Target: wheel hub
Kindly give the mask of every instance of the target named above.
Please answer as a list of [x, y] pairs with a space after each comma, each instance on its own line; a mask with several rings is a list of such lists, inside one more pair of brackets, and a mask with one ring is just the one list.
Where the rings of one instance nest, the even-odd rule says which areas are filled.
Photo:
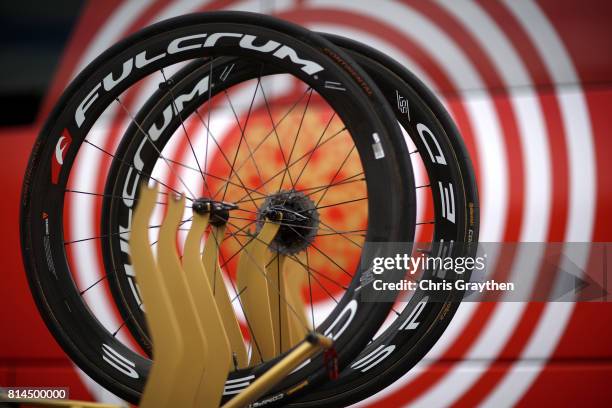
[[318, 230], [319, 222], [319, 214], [315, 207], [315, 203], [307, 196], [301, 192], [292, 190], [278, 192], [267, 197], [258, 212], [257, 221], [257, 233], [261, 230], [267, 217], [273, 221], [279, 221], [281, 225], [278, 232], [270, 245], [271, 250], [284, 254], [291, 255], [296, 254], [304, 250], [313, 242]]
[[221, 226], [226, 224], [230, 216], [229, 211], [239, 208], [236, 204], [222, 201], [217, 201], [207, 198], [199, 198], [194, 201], [192, 209], [194, 211], [200, 214], [210, 213], [210, 224], [214, 226]]

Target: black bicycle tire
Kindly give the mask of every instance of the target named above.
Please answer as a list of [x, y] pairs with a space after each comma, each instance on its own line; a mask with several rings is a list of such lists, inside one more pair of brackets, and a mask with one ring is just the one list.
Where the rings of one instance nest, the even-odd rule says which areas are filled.
[[[45, 272], [56, 272], [53, 265], [45, 264], [45, 245], [36, 246], [32, 241], [33, 234], [41, 237], [44, 226], [49, 227], [49, 223], [62, 218], [62, 214], [45, 212], [42, 204], [32, 202], [49, 193], [49, 189], [42, 191], [36, 183], [42, 175], [48, 177], [51, 151], [56, 144], [63, 126], [58, 126], [58, 121], [68, 115], [66, 105], [78, 103], [77, 97], [82, 97], [89, 82], [97, 83], [95, 76], [102, 78], [108, 72], [97, 66], [107, 67], [106, 61], [126, 54], [142, 42], [182, 25], [188, 29], [182, 29], [182, 34], [193, 33], [201, 24], [228, 23], [247, 25], [256, 24], [259, 30], [264, 25], [268, 31], [276, 30], [280, 33], [291, 33], [294, 37], [325, 50], [333, 56], [326, 59], [326, 64], [336, 63], [338, 67], [352, 67], [349, 73], [338, 70], [338, 75], [354, 90], [358, 88], [365, 99], [359, 103], [367, 104], [380, 115], [373, 121], [380, 127], [380, 136], [384, 143], [388, 143], [390, 133], [399, 134], [399, 129], [380, 122], [380, 116], [390, 116], [390, 111], [379, 92], [359, 67], [350, 65], [353, 61], [330, 43], [311, 33], [290, 24], [266, 17], [249, 13], [224, 12], [184, 16], [156, 24], [128, 38], [105, 52], [83, 71], [67, 89], [45, 125], [34, 146], [24, 180], [21, 201], [21, 236], [23, 257], [32, 292], [44, 320], [56, 339], [78, 365], [91, 375], [97, 381], [103, 383], [120, 396], [133, 401], [137, 400], [138, 394], [130, 385], [121, 384], [108, 374], [95, 372], [91, 357], [84, 355], [88, 352], [78, 347], [66, 333], [63, 324], [57, 316], [57, 312], [66, 309], [67, 299], [49, 299], [45, 293], [45, 286], [54, 284]], [[350, 354], [356, 354], [365, 341], [363, 336], [355, 336], [342, 347], [345, 354], [341, 362]], [[60, 225], [51, 225], [52, 233], [62, 237]], [[400, 221], [405, 218], [398, 207], [393, 209]], [[67, 154], [66, 159], [75, 154], [76, 141]], [[384, 318], [384, 313], [372, 313], [372, 322], [378, 316]], [[54, 193], [45, 199], [58, 198], [58, 192]], [[190, 51], [183, 55], [199, 55], [196, 51]], [[406, 160], [398, 156], [396, 166]], [[399, 239], [405, 232], [400, 230], [395, 234]], [[129, 78], [130, 82], [145, 76], [144, 70], [139, 78]], [[83, 321], [83, 333], [90, 327]], [[405, 192], [397, 191], [398, 197], [405, 197]], [[406, 206], [413, 201], [407, 199], [402, 201]], [[63, 254], [52, 247], [49, 252]], [[58, 177], [67, 178], [65, 172]], [[86, 127], [92, 125], [86, 120]], [[180, 58], [170, 60], [177, 62]]]

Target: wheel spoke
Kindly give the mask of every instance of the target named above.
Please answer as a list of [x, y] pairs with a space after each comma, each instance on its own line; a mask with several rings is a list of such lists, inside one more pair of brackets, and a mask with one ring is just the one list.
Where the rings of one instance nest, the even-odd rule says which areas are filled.
[[368, 197], [363, 197], [361, 198], [353, 199], [326, 205], [315, 207], [316, 209], [320, 209], [333, 207], [346, 204], [362, 201], [368, 199]]
[[[208, 93], [208, 115], [206, 128], [205, 153], [204, 171], [208, 171], [208, 154], [209, 146], [210, 126], [210, 122], [212, 111], [212, 99], [213, 77], [213, 72], [214, 58], [216, 57], [211, 57], [209, 64], [210, 66], [209, 76]], [[210, 190], [208, 190], [208, 194], [211, 194]], [[198, 113], [197, 108], [194, 112]], [[213, 198], [211, 195], [211, 199]]]
[[[187, 131], [181, 112], [178, 108], [174, 94], [172, 90], [172, 86], [169, 84], [164, 71], [162, 67], [160, 71], [164, 80], [165, 86], [171, 98], [173, 107], [181, 123], [181, 126], [188, 143], [191, 151], [196, 163], [198, 169], [207, 192], [210, 196], [210, 190], [206, 178], [200, 165], [199, 160], [190, 137]], [[209, 86], [209, 90], [210, 88], [213, 86]]]
[[[254, 93], [253, 93], [245, 121], [244, 128], [242, 128], [239, 142], [230, 167], [230, 173], [227, 179], [231, 179], [232, 173], [234, 170], [236, 162], [245, 134], [252, 111], [253, 106], [257, 95], [257, 93], [261, 79], [261, 74], [257, 80]], [[222, 201], [225, 200], [229, 184], [225, 183], [223, 190]], [[249, 191], [247, 189], [247, 194], [251, 199], [256, 208], [258, 208], [256, 202], [252, 200], [252, 198]]]
[[[317, 247], [314, 243], [310, 243], [310, 246], [327, 259], [344, 273], [352, 279], [353, 275], [348, 272], [341, 266], [332, 258], [323, 251]], [[304, 239], [303, 235], [301, 234], [292, 227], [288, 227], [292, 230], [298, 235], [302, 238]]]
[[[262, 94], [267, 112], [271, 123], [273, 132], [275, 136], [275, 139], [278, 145], [278, 148], [280, 151], [283, 162], [286, 168], [288, 161], [285, 156], [281, 141], [277, 131], [277, 124], [275, 124], [270, 106], [262, 84], [261, 91], [262, 89]], [[263, 183], [263, 178], [262, 180], [260, 176], [260, 182]]]
[[107, 275], [104, 275], [92, 284], [90, 285], [85, 289], [79, 292], [80, 295], [82, 296], [88, 291], [107, 278]]
[[[307, 88], [286, 112], [285, 112], [276, 125], [277, 127], [284, 122], [284, 121], [290, 114], [298, 105], [301, 101], [309, 92], [312, 88]], [[268, 139], [274, 132], [275, 126], [273, 129], [268, 132], [257, 145], [253, 148], [253, 153], [257, 152], [259, 149]], [[235, 172], [239, 172], [244, 166], [249, 161], [245, 159], [237, 166]], [[262, 183], [262, 186], [266, 184], [268, 183]]]
[[[116, 156], [86, 139], [85, 138], [83, 142], [90, 146], [91, 146], [98, 150], [119, 161], [129, 167], [133, 169], [141, 175], [153, 180], [168, 189], [176, 193], [177, 195], [181, 195], [182, 193], [166, 184], [149, 174], [147, 174], [139, 170], [132, 165], [128, 163], [124, 160]], [[186, 196], [187, 200], [192, 201], [194, 200]]]
[[[310, 274], [315, 274], [320, 277], [323, 278], [337, 286], [341, 289], [345, 290], [349, 289], [335, 280], [329, 277], [323, 273], [314, 269], [307, 264], [305, 264], [296, 257], [291, 255], [291, 259], [298, 263], [308, 270]], [[308, 254], [307, 250], [305, 253]], [[308, 259], [308, 256], [305, 257]]]
[[[339, 167], [334, 175], [330, 181], [330, 184], [333, 183], [336, 178], [340, 173], [342, 169], [350, 157], [355, 148], [355, 145], [353, 145], [341, 163]], [[317, 208], [327, 193], [328, 189], [325, 189], [322, 194], [317, 201], [315, 205]]]
[[[290, 163], [303, 125], [304, 119], [308, 110], [309, 105], [312, 97], [313, 89], [311, 89], [308, 95], [304, 110], [300, 119], [298, 127], [287, 161]], [[295, 188], [294, 184], [292, 180], [291, 173], [288, 166], [285, 166], [285, 170], [281, 179], [279, 186], [278, 191], [282, 190], [282, 186], [284, 182], [285, 177], [288, 175], [292, 188]]]
[[314, 155], [314, 153], [319, 146], [324, 136], [331, 124], [336, 115], [335, 111], [331, 116], [329, 120], [323, 130], [316, 143], [314, 148], [311, 151], [307, 158], [306, 162], [298, 174], [294, 183], [293, 186], [294, 189], [307, 167], [311, 159]]
[[[279, 171], [273, 175], [257, 187], [255, 188], [257, 189], [261, 188], [269, 183], [278, 176], [284, 172], [284, 169]], [[320, 146], [330, 141], [343, 132], [347, 130], [346, 128], [343, 128], [338, 131], [332, 135], [323, 142], [322, 142]], [[292, 167], [308, 156], [310, 150], [298, 158], [293, 162], [289, 164], [288, 168]], [[248, 197], [245, 195], [241, 197], [233, 203], [239, 203], [243, 202]]]
[[[248, 155], [247, 159], [251, 159], [254, 166], [260, 182], [263, 182], [262, 174], [256, 161], [254, 157], [254, 153], [249, 144], [247, 139], [245, 137], [244, 142], [248, 150]], [[245, 130], [241, 127], [239, 119], [236, 111], [227, 91], [223, 90], [229, 105], [238, 125], [241, 134], [244, 134]], [[262, 87], [263, 92], [263, 85], [258, 81], [258, 85]]]
[[347, 184], [355, 183], [356, 182], [365, 181], [365, 178], [356, 178], [363, 175], [365, 173], [362, 172], [346, 178], [340, 181], [328, 184], [321, 186], [307, 188], [300, 190], [296, 191], [302, 191], [316, 190], [305, 194], [307, 196], [311, 196], [319, 192], [329, 188]]
[[[361, 172], [337, 182], [329, 184], [311, 187], [300, 189], [295, 190], [295, 192], [303, 192], [315, 190], [303, 195], [307, 196], [311, 196], [317, 193], [329, 188], [352, 183], [363, 181], [366, 179], [364, 178], [356, 178], [364, 174]], [[250, 201], [251, 200], [244, 199], [233, 202], [236, 204], [238, 204]], [[256, 213], [257, 212], [245, 209], [236, 209], [240, 211], [252, 212]], [[263, 200], [268, 197], [262, 197], [261, 198], [257, 198], [254, 200]]]
[[[347, 290], [348, 288], [340, 284], [332, 279], [328, 277], [324, 274], [311, 268], [309, 268], [310, 273], [315, 273], [335, 284], [343, 289]], [[332, 299], [337, 303], [338, 303], [337, 299], [324, 287], [316, 277], [317, 276], [312, 275], [312, 277], [321, 287], [328, 295]], [[238, 240], [238, 244], [242, 247], [231, 256], [233, 257], [240, 253], [244, 247]], [[250, 239], [250, 241], [259, 239], [253, 235], [248, 235]], [[290, 256], [294, 261], [300, 263], [304, 266], [302, 262], [297, 258]], [[228, 258], [221, 267], [223, 268], [232, 258]], [[271, 261], [265, 266], [269, 266], [273, 263]], [[231, 226], [235, 226], [231, 222], [227, 222]]]
[[116, 337], [119, 332], [126, 324], [127, 320], [124, 319], [120, 325], [112, 334], [113, 337]]

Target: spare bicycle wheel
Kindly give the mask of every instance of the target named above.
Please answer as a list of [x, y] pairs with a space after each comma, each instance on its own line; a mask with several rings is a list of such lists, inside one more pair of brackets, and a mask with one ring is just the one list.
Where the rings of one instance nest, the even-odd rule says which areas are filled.
[[[421, 246], [428, 243], [451, 242], [456, 244], [451, 256], [473, 256], [478, 236], [478, 197], [472, 168], [459, 133], [443, 107], [419, 80], [393, 60], [361, 44], [335, 36], [327, 36], [338, 45], [342, 45], [376, 82], [389, 102], [395, 106], [396, 119], [408, 135], [413, 167], [423, 167], [426, 173], [416, 180], [420, 198], [418, 208], [431, 207], [431, 214], [420, 210], [419, 226], [413, 239]], [[463, 294], [458, 291], [441, 292], [417, 291], [412, 297], [397, 305], [388, 324], [347, 368], [343, 370], [339, 378], [317, 388], [309, 387], [309, 392], [290, 404], [298, 406], [341, 406], [363, 399], [390, 384], [416, 364], [441, 336], [460, 303]], [[117, 150], [112, 175], [108, 180], [105, 195], [105, 219], [109, 221], [104, 234], [109, 237], [106, 248], [109, 260], [114, 259], [113, 254], [121, 253], [121, 243], [118, 237], [119, 227], [112, 224], [112, 220], [128, 219], [129, 211], [121, 202], [122, 191], [129, 168], [123, 162], [131, 162], [138, 151], [138, 129], [132, 126], [123, 137], [124, 142]], [[199, 81], [225, 71], [227, 66], [233, 66], [232, 81], [243, 83], [258, 77], [263, 72], [255, 70], [249, 62], [236, 58], [212, 63], [204, 61], [195, 61], [172, 77], [173, 95], [188, 95]], [[148, 345], [144, 315], [138, 304], [139, 297], [131, 278], [120, 265], [110, 264], [108, 269], [114, 271], [110, 280], [117, 303], [130, 329], [145, 349]], [[194, 95], [182, 112], [187, 117], [207, 111], [205, 107], [208, 103], [216, 107], [215, 114], [222, 114], [220, 106], [227, 102], [224, 92], [235, 84], [222, 84], [211, 94]], [[170, 98], [166, 90], [160, 90], [151, 96], [137, 117], [147, 124], [159, 121]], [[182, 121], [176, 117], [166, 125], [160, 136], [161, 145], [165, 145], [175, 132], [180, 132]], [[428, 270], [423, 278], [430, 279], [451, 280], [469, 277], [469, 272], [459, 276], [451, 272], [441, 275]], [[140, 159], [151, 166], [159, 160], [159, 153], [152, 148], [146, 153], [140, 153]], [[278, 76], [270, 67], [263, 74], [272, 81]], [[306, 309], [313, 309], [307, 294], [304, 299]], [[312, 268], [310, 274], [321, 279], [319, 270]], [[266, 128], [263, 137], [274, 137]], [[250, 173], [257, 174], [257, 166], [252, 166]], [[294, 110], [294, 104], [281, 100], [279, 104], [289, 104]], [[255, 179], [251, 189], [260, 183]], [[268, 106], [261, 112], [267, 116]], [[257, 142], [254, 150], [263, 147]], [[307, 282], [315, 287], [318, 282]], [[214, 97], [221, 94], [221, 101]]]

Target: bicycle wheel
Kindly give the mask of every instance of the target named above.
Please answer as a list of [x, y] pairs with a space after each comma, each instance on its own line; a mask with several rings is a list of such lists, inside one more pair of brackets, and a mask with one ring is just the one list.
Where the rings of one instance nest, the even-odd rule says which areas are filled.
[[[61, 98], [37, 139], [24, 180], [21, 214], [22, 251], [31, 289], [43, 318], [60, 345], [87, 374], [116, 394], [133, 402], [138, 401], [151, 361], [117, 338], [118, 330], [103, 326], [93, 307], [84, 298], [96, 287], [104, 287], [105, 274], [85, 283], [78, 274], [98, 267], [94, 260], [105, 237], [94, 228], [89, 234], [80, 235], [88, 224], [99, 222], [99, 203], [86, 203], [73, 197], [104, 198], [97, 181], [106, 178], [104, 162], [91, 155], [114, 156], [112, 143], [101, 142], [105, 118], [115, 112], [123, 112], [124, 118], [142, 130], [122, 99], [130, 89], [155, 73], [161, 74], [163, 85], [169, 86], [164, 69], [171, 71], [181, 62], [204, 57], [213, 60], [229, 56], [244, 58], [263, 72], [268, 65], [308, 86], [311, 97], [330, 107], [353, 144], [352, 159], [363, 171], [362, 189], [368, 194], [362, 204], [368, 218], [362, 228], [364, 242], [407, 241], [413, 235], [415, 207], [414, 189], [403, 186], [413, 183], [412, 169], [401, 133], [384, 98], [365, 72], [340, 50], [320, 36], [290, 24], [256, 14], [228, 12], [184, 16], [158, 23], [124, 40], [101, 55], [76, 78]], [[359, 302], [358, 286], [362, 271], [356, 257], [353, 261], [355, 272], [351, 274], [341, 298], [316, 328], [335, 339], [340, 365], [344, 365], [362, 349], [386, 316], [390, 304]], [[304, 385], [323, 376], [325, 372], [320, 356], [293, 372], [270, 394], [274, 400], [297, 395]], [[228, 376], [226, 399], [251, 382], [278, 361], [279, 356], [253, 366], [235, 370]], [[296, 213], [311, 207], [288, 175], [292, 194], [299, 199], [285, 197], [281, 183], [278, 192], [266, 196], [269, 206], [284, 205], [290, 200]], [[194, 200], [210, 188], [196, 157], [195, 161], [202, 177], [198, 190], [172, 170], [167, 175]], [[127, 166], [134, 170], [130, 185], [133, 189], [137, 181], [153, 178], [134, 162]], [[140, 146], [153, 147], [157, 140], [145, 131]], [[290, 253], [296, 249], [283, 239], [276, 247]], [[174, 100], [169, 112], [180, 112], [177, 104], [185, 101]], [[224, 197], [230, 188], [229, 179], [223, 178]], [[166, 183], [165, 197], [177, 189]], [[127, 201], [137, 202], [137, 191], [129, 190], [132, 194]], [[162, 158], [163, 163], [171, 170], [172, 164]], [[239, 142], [234, 157], [238, 157]], [[220, 77], [230, 75], [221, 71]], [[211, 81], [209, 91], [216, 85]]]
[[[415, 239], [421, 244], [425, 242], [456, 242], [452, 257], [473, 256], [478, 236], [478, 195], [470, 162], [459, 133], [447, 113], [438, 101], [416, 77], [391, 59], [355, 42], [335, 36], [327, 36], [338, 45], [342, 45], [376, 82], [389, 102], [395, 106], [396, 119], [406, 131], [410, 139], [413, 166], [423, 166], [427, 174], [416, 184], [423, 197], [418, 207], [426, 207], [429, 200], [432, 209], [431, 219], [422, 219]], [[437, 293], [433, 291], [417, 291], [404, 306], [397, 305], [395, 321], [382, 331], [341, 374], [339, 379], [317, 388], [309, 388], [309, 392], [290, 404], [298, 406], [339, 406], [355, 402], [368, 396], [396, 380], [413, 366], [434, 345], [454, 315], [463, 294], [458, 291]], [[115, 295], [124, 317], [136, 337], [142, 339], [143, 348], [148, 345], [143, 313], [137, 305], [138, 296], [128, 275], [117, 265], [108, 268], [115, 271], [112, 281]], [[115, 181], [125, 179], [126, 169], [121, 172], [120, 162], [132, 160], [137, 150], [127, 144], [116, 151], [120, 158], [105, 191], [107, 206], [106, 219], [128, 219], [118, 198], [122, 193], [121, 183]], [[204, 61], [192, 63], [173, 77], [174, 95], [188, 94], [201, 79], [216, 74], [212, 66]], [[234, 59], [219, 63], [219, 73], [227, 66], [233, 66], [233, 79], [238, 82], [246, 81], [258, 75], [245, 61]], [[143, 108], [141, 117], [152, 123], [162, 116], [164, 91], [158, 91]], [[187, 116], [192, 114], [205, 103], [214, 103], [209, 94], [194, 98], [182, 112]], [[176, 119], [169, 122], [159, 139], [167, 140], [181, 126], [181, 121]], [[427, 271], [423, 279], [455, 280], [458, 276], [452, 272], [440, 276], [438, 271]], [[152, 150], [149, 155], [141, 156], [143, 162], [156, 162], [158, 154]], [[133, 140], [137, 129], [131, 129], [122, 140]], [[115, 253], [120, 251], [119, 241], [114, 239]], [[104, 231], [109, 235], [119, 230], [115, 227]], [[273, 69], [265, 75], [274, 76]], [[461, 278], [467, 278], [470, 273], [464, 273]], [[224, 89], [218, 88], [215, 92], [222, 93]]]

